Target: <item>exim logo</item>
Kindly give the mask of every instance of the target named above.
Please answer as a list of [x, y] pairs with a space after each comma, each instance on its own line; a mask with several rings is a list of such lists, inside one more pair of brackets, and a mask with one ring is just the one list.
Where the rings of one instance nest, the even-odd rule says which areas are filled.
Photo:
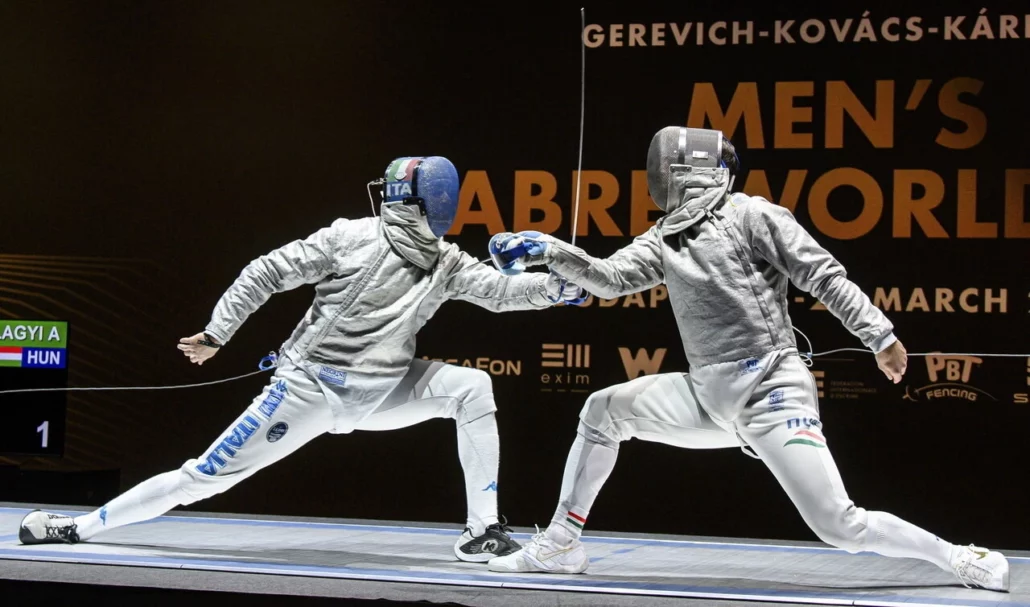
[[543, 343], [541, 354], [541, 364], [542, 370], [541, 377], [542, 391], [554, 391], [589, 392], [590, 378], [589, 371], [579, 371], [589, 369], [591, 365], [591, 346], [586, 344]]

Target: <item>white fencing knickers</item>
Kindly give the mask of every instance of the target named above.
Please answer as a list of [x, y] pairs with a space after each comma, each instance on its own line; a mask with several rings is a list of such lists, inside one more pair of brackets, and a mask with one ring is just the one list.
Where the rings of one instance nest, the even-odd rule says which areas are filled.
[[[886, 556], [920, 558], [950, 571], [949, 558], [952, 545], [890, 514], [857, 508], [848, 496], [823, 433], [815, 381], [794, 350], [787, 350], [764, 357], [757, 372], [763, 374], [747, 380], [749, 394], [742, 394], [746, 406], [734, 406], [740, 396], [727, 394], [725, 410], [737, 417], [719, 420], [726, 412], [710, 408], [698, 398], [698, 388], [688, 374], [678, 373], [645, 376], [592, 394], [581, 412], [579, 433], [568, 458], [559, 503], [548, 533], [558, 540], [578, 537], [600, 488], [614, 467], [619, 443], [633, 438], [693, 449], [749, 447], [768, 466], [811, 529], [824, 542], [851, 552], [872, 551]], [[705, 392], [722, 390], [731, 384], [704, 386]]]
[[[268, 384], [252, 403], [200, 457], [188, 460], [180, 469], [161, 474], [141, 483], [92, 513], [76, 518], [80, 538], [84, 541], [101, 531], [154, 518], [179, 505], [187, 505], [223, 492], [267, 466], [287, 456], [321, 434], [331, 431], [337, 422], [319, 385], [311, 376], [287, 357], [280, 357], [278, 366]], [[417, 359], [412, 362], [406, 375], [376, 409], [354, 427], [360, 430], [387, 430], [407, 427], [435, 418], [454, 418], [458, 426], [459, 455], [465, 472], [469, 499], [469, 526], [475, 529], [496, 523], [496, 480], [499, 452], [492, 387], [489, 376], [484, 371]]]

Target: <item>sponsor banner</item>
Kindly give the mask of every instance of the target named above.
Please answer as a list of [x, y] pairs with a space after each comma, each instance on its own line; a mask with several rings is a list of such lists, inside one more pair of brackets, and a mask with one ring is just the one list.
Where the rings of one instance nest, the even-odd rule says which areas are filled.
[[542, 343], [540, 354], [540, 390], [546, 392], [557, 392], [588, 393], [592, 391], [591, 383], [592, 345], [581, 343]]
[[[894, 286], [888, 287], [876, 286], [869, 294], [874, 306], [888, 313], [915, 313], [1007, 314], [1011, 311], [1027, 311], [1015, 309], [1011, 304], [1016, 303], [1022, 306], [1022, 301], [1013, 302], [1009, 288], [973, 287], [958, 288], [948, 287], [923, 287], [905, 288]], [[816, 299], [806, 294], [793, 296], [792, 302], [796, 304], [808, 305], [810, 310], [827, 311], [826, 306]]]
[[[963, 402], [981, 404], [1027, 404], [1030, 385], [1030, 358], [1014, 372], [1011, 359], [986, 358], [974, 355], [959, 355], [941, 354], [926, 357], [923, 364], [910, 362], [909, 375], [913, 378], [906, 383], [903, 399], [907, 401], [933, 403]], [[921, 376], [920, 370], [925, 370], [925, 380], [915, 379]], [[988, 369], [992, 372], [990, 376], [986, 373]], [[989, 377], [996, 378], [992, 382]]]
[[671, 52], [681, 52], [681, 48], [712, 46], [749, 46], [766, 47], [770, 45], [824, 47], [828, 45], [859, 46], [863, 48], [873, 45], [914, 45], [936, 41], [982, 45], [994, 42], [1030, 40], [1030, 13], [990, 13], [985, 8], [962, 13], [942, 15], [938, 13], [873, 15], [868, 11], [857, 11], [830, 18], [798, 14], [789, 19], [736, 19], [727, 14], [704, 21], [685, 19], [681, 13], [676, 20], [652, 22], [642, 20], [594, 22], [586, 25], [581, 41], [590, 49], [602, 48], [641, 52], [649, 48], [667, 49]]
[[453, 365], [482, 370], [494, 376], [521, 376], [523, 372], [523, 361], [518, 359], [510, 359], [494, 358], [486, 356], [452, 357], [433, 357], [424, 354], [421, 359], [442, 362]]

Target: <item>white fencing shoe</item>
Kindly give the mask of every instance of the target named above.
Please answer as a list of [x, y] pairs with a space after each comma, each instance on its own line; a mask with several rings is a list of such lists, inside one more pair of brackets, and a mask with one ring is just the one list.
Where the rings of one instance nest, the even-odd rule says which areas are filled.
[[495, 572], [512, 573], [537, 572], [571, 574], [583, 573], [590, 563], [581, 541], [577, 539], [565, 545], [559, 544], [542, 533], [537, 533], [522, 549], [512, 554], [491, 559], [488, 563], [488, 569]]
[[973, 587], [1008, 592], [1009, 588], [1009, 565], [1006, 558], [1000, 553], [971, 545], [967, 547], [959, 547], [952, 556], [951, 565], [956, 576], [968, 587]]
[[35, 544], [66, 543], [71, 544], [79, 542], [76, 525], [73, 518], [63, 515], [47, 513], [40, 510], [34, 510], [24, 517], [20, 525], [19, 538], [22, 544], [30, 545]]

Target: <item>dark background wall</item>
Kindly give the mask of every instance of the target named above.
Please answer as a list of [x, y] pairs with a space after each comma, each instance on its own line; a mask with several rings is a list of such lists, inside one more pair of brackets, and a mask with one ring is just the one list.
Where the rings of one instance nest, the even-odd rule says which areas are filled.
[[[147, 386], [207, 381], [247, 372], [287, 337], [313, 296], [307, 287], [271, 299], [210, 364], [192, 368], [175, 348], [178, 338], [201, 331], [217, 298], [250, 259], [332, 222], [370, 213], [365, 185], [399, 155], [445, 155], [463, 173], [465, 209], [451, 239], [481, 258], [491, 232], [534, 227], [570, 238], [579, 130], [580, 4], [523, 2], [498, 5], [406, 2], [49, 2], [0, 3], [0, 318], [67, 320], [71, 326], [67, 386]], [[1027, 352], [1030, 214], [1023, 190], [1030, 170], [1023, 73], [1030, 51], [1030, 22], [1022, 2], [990, 2], [974, 5], [955, 2], [922, 9], [870, 3], [767, 3], [755, 9], [724, 3], [585, 3], [587, 22], [604, 32], [604, 42], [587, 50], [584, 185], [581, 204], [610, 208], [581, 219], [577, 244], [598, 255], [610, 254], [656, 219], [641, 178], [650, 135], [669, 123], [723, 127], [736, 142], [747, 172], [737, 186], [787, 205], [889, 315], [910, 352]], [[826, 432], [852, 498], [864, 507], [891, 511], [956, 542], [1029, 549], [1023, 439], [1029, 421], [1030, 358], [913, 358], [903, 383], [889, 385], [866, 353], [845, 352], [815, 359]], [[652, 360], [645, 373], [687, 370], [668, 302], [659, 291], [578, 308], [495, 315], [461, 302], [448, 304], [420, 335], [419, 355], [494, 369], [502, 444], [500, 507], [514, 525], [547, 523], [585, 393], [635, 376], [626, 359]], [[69, 393], [58, 397], [67, 417], [54, 423], [60, 455], [4, 457], [22, 480], [0, 483], [0, 497], [94, 503], [202, 452], [262, 387], [263, 376], [191, 390]], [[452, 422], [436, 421], [390, 434], [327, 436], [194, 510], [463, 522], [464, 498]], [[631, 441], [590, 516], [593, 529], [814, 539], [763, 465], [736, 450], [692, 452]], [[807, 294], [797, 292], [790, 314], [819, 351], [861, 345]], [[540, 366], [543, 343], [590, 346], [590, 367], [557, 370], [579, 383], [555, 384], [554, 370]], [[38, 395], [0, 395], [8, 420], [48, 404]], [[664, 23], [663, 46], [628, 46], [632, 24], [642, 24], [651, 43], [654, 23]], [[28, 370], [0, 369], [2, 386], [36, 385]], [[98, 471], [117, 471], [116, 485], [73, 477]]]

